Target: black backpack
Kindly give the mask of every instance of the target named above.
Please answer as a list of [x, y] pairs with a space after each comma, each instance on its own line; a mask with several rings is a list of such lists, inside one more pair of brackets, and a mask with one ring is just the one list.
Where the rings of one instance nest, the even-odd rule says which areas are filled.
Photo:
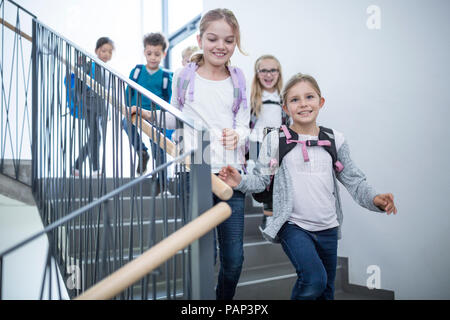
[[[307, 140], [305, 144], [308, 146], [321, 146], [329, 153], [332, 159], [332, 163], [334, 164], [334, 170], [338, 173], [342, 171], [343, 167], [337, 158], [337, 152], [333, 130], [325, 127], [319, 126], [320, 130], [318, 136], [318, 140]], [[292, 141], [298, 141], [298, 134], [284, 125], [279, 129], [279, 154], [278, 165], [281, 166], [281, 163], [286, 154], [292, 150], [298, 144]], [[273, 208], [273, 193], [274, 175], [272, 175], [270, 184], [264, 191], [252, 194], [253, 198], [258, 202], [264, 204], [264, 209], [271, 211]]]

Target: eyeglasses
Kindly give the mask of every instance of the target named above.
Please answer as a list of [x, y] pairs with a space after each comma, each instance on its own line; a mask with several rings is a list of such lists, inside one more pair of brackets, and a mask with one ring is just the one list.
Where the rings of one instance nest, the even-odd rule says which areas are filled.
[[265, 69], [262, 69], [258, 70], [258, 73], [265, 75], [270, 74], [268, 73], [273, 74], [278, 74], [279, 72], [279, 70], [277, 69], [269, 69], [271, 70]]

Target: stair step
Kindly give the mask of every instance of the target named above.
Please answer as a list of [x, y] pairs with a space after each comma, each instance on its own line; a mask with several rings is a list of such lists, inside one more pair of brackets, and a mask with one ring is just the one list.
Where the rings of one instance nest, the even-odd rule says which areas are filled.
[[31, 175], [32, 161], [23, 159], [16, 160], [8, 159], [2, 159], [0, 162], [0, 173], [17, 180], [31, 187], [32, 182]]
[[[177, 217], [181, 215], [183, 204], [181, 198], [173, 196], [160, 196], [152, 197], [146, 196], [142, 197], [119, 197], [106, 200], [103, 204], [101, 210], [97, 207], [84, 214], [79, 218], [73, 220], [73, 224], [77, 225], [92, 221], [97, 223], [99, 218], [102, 224], [106, 213], [108, 214], [109, 223], [114, 223], [115, 221], [124, 222], [135, 221], [142, 218], [145, 221], [149, 221], [154, 218], [157, 219], [163, 219], [164, 216], [173, 217], [177, 211]], [[69, 202], [65, 200], [56, 200], [53, 205], [55, 212], [72, 212], [90, 203], [89, 199], [74, 199]]]
[[288, 258], [284, 252], [280, 244], [274, 244], [267, 241], [260, 236], [254, 236], [252, 237], [246, 237], [244, 240], [244, 261], [243, 268], [250, 268], [259, 267], [265, 265], [272, 265], [282, 263], [290, 263]]
[[248, 268], [243, 269], [236, 292], [235, 299], [238, 300], [265, 300], [269, 299], [274, 300], [286, 300], [290, 299], [292, 287], [297, 276], [293, 267], [290, 263], [282, 263], [267, 265], [263, 265], [259, 267]]
[[250, 236], [261, 236], [261, 231], [260, 233], [259, 226], [261, 225], [263, 218], [264, 215], [261, 213], [245, 213], [244, 218], [244, 235], [245, 237]]
[[[130, 248], [130, 243], [133, 248], [139, 248], [142, 244], [144, 247], [151, 243], [157, 243], [183, 226], [180, 218], [173, 218], [165, 220], [159, 218], [153, 223], [147, 220], [141, 223], [136, 221], [117, 224], [111, 224], [109, 229], [109, 244], [116, 243], [116, 247]], [[94, 251], [97, 237], [102, 241], [104, 232], [104, 226], [102, 223], [98, 228], [96, 222], [90, 225], [71, 225], [60, 229], [62, 234], [67, 234], [68, 244], [68, 253], [71, 257], [82, 245], [84, 251], [88, 242], [88, 251]], [[88, 252], [83, 253], [88, 255]]]
[[[134, 178], [112, 178], [108, 177], [104, 178], [100, 177], [86, 177], [82, 178], [78, 177], [56, 178], [50, 178], [46, 178], [44, 184], [40, 178], [37, 182], [42, 185], [43, 188], [47, 188], [53, 192], [52, 196], [55, 198], [69, 199], [78, 198], [89, 198], [94, 199], [104, 195], [136, 179]], [[121, 193], [121, 196], [154, 196], [160, 193], [160, 183], [154, 178], [150, 177], [145, 179], [144, 181], [130, 188], [128, 188]], [[169, 191], [174, 195], [177, 188], [173, 179], [168, 182]]]

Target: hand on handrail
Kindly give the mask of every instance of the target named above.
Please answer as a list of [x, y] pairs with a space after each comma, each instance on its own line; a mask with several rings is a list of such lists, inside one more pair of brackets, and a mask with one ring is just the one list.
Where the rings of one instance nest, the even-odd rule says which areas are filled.
[[131, 106], [129, 109], [128, 114], [128, 118], [131, 119], [133, 115], [141, 115], [143, 119], [145, 119], [151, 122], [153, 121], [153, 119], [152, 112], [141, 108], [139, 108], [136, 106]]

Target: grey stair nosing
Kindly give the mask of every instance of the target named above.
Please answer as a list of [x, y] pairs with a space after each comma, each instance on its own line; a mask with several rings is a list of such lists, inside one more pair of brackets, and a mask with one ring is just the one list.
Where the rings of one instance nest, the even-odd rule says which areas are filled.
[[266, 278], [262, 278], [255, 280], [243, 282], [239, 282], [237, 286], [237, 287], [241, 287], [253, 285], [267, 282], [274, 281], [282, 280], [290, 278], [296, 278], [297, 276], [297, 274], [296, 273], [292, 273], [290, 274], [282, 275], [271, 277]]
[[[129, 221], [125, 221], [122, 223], [120, 223], [119, 227], [127, 227], [127, 228], [131, 226], [135, 227], [146, 226], [150, 225], [154, 222], [146, 220], [142, 220], [144, 221], [133, 221], [133, 224]], [[75, 231], [95, 228], [99, 228], [103, 229], [104, 228], [104, 224], [102, 223], [98, 225], [95, 222], [94, 224], [86, 226], [87, 225], [82, 225], [76, 224], [70, 227], [69, 226], [69, 231]], [[162, 219], [155, 219], [154, 223], [157, 225], [164, 224], [164, 223], [173, 224], [176, 222], [182, 224], [182, 219], [180, 218], [175, 219], [171, 218], [166, 220]], [[112, 223], [109, 227], [113, 227]]]

